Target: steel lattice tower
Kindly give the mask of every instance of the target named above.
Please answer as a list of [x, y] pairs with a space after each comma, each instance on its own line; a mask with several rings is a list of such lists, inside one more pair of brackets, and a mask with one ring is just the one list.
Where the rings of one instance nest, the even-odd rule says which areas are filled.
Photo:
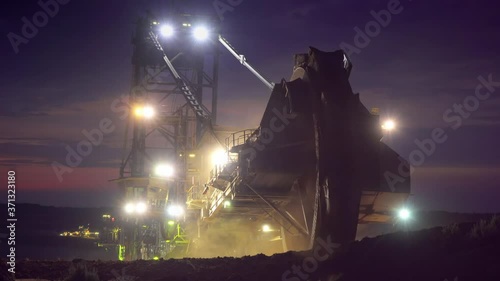
[[[151, 37], [151, 31], [159, 29], [159, 22], [150, 16], [141, 18], [137, 21], [136, 28], [132, 41], [134, 47], [132, 61], [133, 69], [129, 103], [131, 112], [126, 128], [124, 144], [124, 152], [120, 169], [118, 183], [123, 192], [125, 202], [141, 200], [151, 208], [151, 216], [143, 219], [132, 224], [133, 219], [127, 218], [129, 228], [124, 227], [121, 244], [126, 246], [126, 259], [136, 259], [147, 235], [136, 226], [146, 225], [150, 233], [155, 233], [157, 237], [151, 240], [159, 241], [163, 231], [161, 214], [169, 202], [185, 203], [186, 191], [193, 182], [198, 181], [196, 173], [188, 169], [188, 158], [197, 148], [204, 133], [208, 131], [215, 122], [217, 109], [219, 54], [217, 41], [195, 42], [189, 32], [192, 25], [201, 22], [211, 25], [214, 35], [218, 32], [218, 23], [210, 18], [182, 14], [169, 16], [165, 21], [176, 24], [178, 28], [175, 38], [159, 38], [165, 52], [170, 57], [173, 64], [198, 101], [210, 114], [210, 125], [198, 118], [180, 89], [176, 80], [162, 59], [162, 54], [155, 45]], [[170, 163], [175, 171], [175, 176], [168, 180], [155, 177], [154, 168], [161, 163]], [[150, 241], [152, 249], [159, 246]]]

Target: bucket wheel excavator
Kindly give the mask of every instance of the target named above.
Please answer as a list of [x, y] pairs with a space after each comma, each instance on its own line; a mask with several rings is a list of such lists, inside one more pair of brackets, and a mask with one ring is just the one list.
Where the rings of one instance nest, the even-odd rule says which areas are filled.
[[[351, 63], [343, 51], [324, 52], [311, 47], [308, 53], [295, 55], [294, 69], [290, 81], [283, 80], [274, 86], [259, 127], [253, 132], [237, 132], [226, 140], [229, 162], [208, 183], [224, 199], [212, 200], [209, 215], [221, 217], [232, 215], [236, 212], [263, 220], [267, 217], [272, 217], [280, 231], [283, 245], [286, 250], [304, 250], [312, 247], [318, 238], [340, 244], [355, 240], [358, 223], [389, 222], [405, 204], [410, 192], [410, 182], [409, 173], [401, 173], [409, 167], [407, 162], [381, 141], [383, 134], [378, 115], [366, 109], [361, 102], [358, 94], [353, 93], [348, 79], [352, 68]], [[218, 207], [216, 202], [230, 202], [231, 208]]]
[[[272, 83], [252, 67], [244, 56], [239, 53], [219, 34], [216, 22], [187, 15], [179, 15], [164, 23], [150, 17], [140, 20], [134, 39], [134, 75], [129, 104], [132, 112], [127, 129], [124, 156], [117, 181], [123, 192], [124, 215], [119, 237], [120, 259], [145, 259], [192, 255], [201, 255], [195, 251], [222, 255], [210, 246], [217, 239], [209, 235], [212, 231], [221, 232], [239, 231], [239, 243], [232, 245], [224, 238], [226, 251], [221, 254], [240, 255], [263, 252], [259, 244], [274, 252], [309, 249], [320, 239], [342, 244], [355, 239], [358, 223], [390, 222], [404, 205], [410, 193], [410, 180], [407, 162], [381, 141], [383, 134], [377, 110], [369, 110], [361, 103], [359, 94], [353, 93], [349, 80], [352, 64], [344, 51], [324, 52], [311, 47], [307, 53], [295, 55], [291, 79]], [[271, 90], [270, 97], [258, 128], [237, 131], [224, 129], [216, 125], [219, 49], [221, 45]], [[194, 38], [207, 41], [202, 45], [193, 43]], [[166, 161], [171, 165], [157, 165]], [[229, 223], [236, 227], [228, 229]], [[207, 56], [212, 59], [207, 65]]]

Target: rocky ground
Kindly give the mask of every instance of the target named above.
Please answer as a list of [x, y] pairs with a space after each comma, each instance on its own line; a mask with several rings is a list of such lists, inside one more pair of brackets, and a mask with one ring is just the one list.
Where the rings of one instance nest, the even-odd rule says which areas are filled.
[[[401, 232], [361, 240], [345, 246], [332, 252], [327, 237], [318, 243], [313, 250], [305, 252], [291, 252], [269, 256], [259, 255], [240, 258], [186, 259], [150, 261], [118, 262], [86, 261], [79, 260], [69, 261], [19, 261], [16, 265], [16, 279], [36, 278], [54, 280], [63, 280], [69, 276], [71, 270], [76, 277], [75, 268], [87, 267], [87, 276], [98, 275], [99, 280], [163, 280], [167, 281], [184, 280], [217, 281], [232, 280], [256, 280], [260, 281], [273, 280], [343, 280], [371, 280], [398, 280], [434, 280], [439, 281], [450, 280], [476, 280], [481, 281], [500, 280], [500, 217], [481, 223], [467, 223], [445, 227], [438, 227], [419, 231]], [[74, 278], [70, 280], [98, 280], [89, 278], [85, 279]]]

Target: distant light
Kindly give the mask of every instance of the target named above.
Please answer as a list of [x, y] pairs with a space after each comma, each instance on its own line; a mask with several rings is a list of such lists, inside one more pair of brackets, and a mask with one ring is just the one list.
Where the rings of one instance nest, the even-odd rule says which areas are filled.
[[169, 226], [171, 226], [175, 225], [175, 221], [171, 220], [169, 220], [168, 223]]
[[134, 114], [138, 117], [142, 117], [143, 115], [143, 107], [136, 107], [134, 111]]
[[184, 213], [184, 208], [183, 210], [182, 206], [176, 205], [170, 205], [167, 209], [168, 216], [169, 215], [174, 217], [178, 217], [183, 215]]
[[196, 154], [189, 154], [190, 159], [191, 158], [195, 158], [196, 156]]
[[409, 219], [411, 215], [409, 210], [405, 208], [403, 209], [401, 209], [398, 213], [398, 217], [403, 220], [407, 220]]
[[384, 121], [384, 122], [381, 127], [382, 127], [383, 130], [390, 131], [394, 130], [396, 126], [395, 122], [392, 120], [391, 119]]
[[164, 25], [160, 28], [160, 32], [162, 36], [166, 37], [170, 37], [174, 35], [174, 28], [170, 25]]
[[174, 170], [172, 166], [171, 165], [161, 164], [160, 164], [155, 167], [155, 171], [154, 172], [156, 176], [167, 178], [172, 177], [174, 174]]
[[138, 117], [142, 118], [151, 119], [155, 114], [154, 108], [150, 106], [137, 106], [134, 110], [134, 114]]
[[159, 257], [156, 256], [152, 259], [155, 260], [159, 260]]
[[192, 25], [189, 23], [183, 23], [182, 25], [185, 27], [189, 27]]
[[132, 203], [127, 203], [125, 206], [125, 212], [129, 214], [134, 212], [135, 210], [135, 205]]
[[271, 231], [271, 227], [267, 224], [264, 224], [262, 227], [262, 231], [265, 232], [269, 232]]
[[218, 165], [216, 166], [223, 165], [224, 165], [228, 163], [228, 156], [225, 150], [221, 149], [217, 150], [212, 154], [212, 161], [213, 165]]
[[147, 206], [144, 202], [140, 202], [135, 205], [135, 210], [138, 214], [142, 214], [146, 212], [147, 208]]
[[[124, 207], [124, 211], [128, 214], [142, 214], [146, 212], [147, 210], [147, 204], [143, 202], [128, 202]], [[114, 218], [112, 218], [112, 221], [114, 221]]]
[[225, 200], [227, 201], [224, 201], [223, 206], [225, 208], [227, 208], [231, 206], [231, 202], [229, 200]]
[[155, 113], [153, 108], [149, 106], [145, 106], [147, 107], [144, 107], [144, 111], [143, 113], [145, 118], [149, 119], [153, 117]]
[[202, 41], [207, 39], [209, 35], [209, 32], [207, 28], [203, 26], [199, 26], [194, 29], [193, 34], [196, 39]]

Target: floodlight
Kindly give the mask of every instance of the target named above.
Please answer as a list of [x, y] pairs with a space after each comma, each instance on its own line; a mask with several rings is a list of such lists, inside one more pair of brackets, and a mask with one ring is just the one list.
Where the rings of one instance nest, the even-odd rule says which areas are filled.
[[409, 210], [405, 208], [404, 208], [400, 210], [399, 209], [398, 216], [401, 220], [405, 220], [405, 221], [409, 219], [411, 215]]
[[202, 41], [207, 39], [209, 35], [209, 30], [204, 26], [197, 26], [199, 27], [195, 27], [193, 31], [193, 36], [194, 34], [195, 39]]
[[176, 205], [170, 205], [167, 209], [168, 216], [169, 215], [174, 217], [178, 217], [183, 215], [184, 214], [184, 210], [182, 206]]
[[165, 37], [169, 37], [173, 36], [175, 32], [173, 26], [166, 24], [167, 25], [163, 25], [160, 29], [160, 34]]
[[143, 118], [150, 119], [155, 115], [155, 111], [153, 107], [151, 106], [136, 106], [134, 110], [134, 114], [138, 117]]
[[218, 149], [220, 150], [216, 150], [212, 155], [212, 161], [213, 165], [219, 166], [220, 165], [224, 165], [228, 163], [228, 156], [226, 151], [222, 149]]
[[271, 231], [271, 227], [267, 224], [264, 224], [262, 227], [262, 231], [265, 232], [269, 232]]
[[382, 127], [383, 130], [387, 131], [391, 131], [395, 129], [396, 125], [394, 121], [390, 119], [389, 119], [385, 121], [384, 122], [381, 127]]
[[136, 107], [134, 110], [134, 114], [138, 117], [142, 117], [143, 115], [143, 107]]
[[135, 212], [139, 214], [141, 214], [145, 213], [147, 209], [147, 205], [143, 202], [140, 202], [135, 205]]
[[154, 171], [156, 176], [163, 177], [165, 178], [172, 177], [174, 173], [174, 170], [172, 166], [170, 165], [162, 164], [160, 164], [156, 166], [155, 171]]
[[135, 211], [135, 207], [133, 203], [127, 203], [124, 208], [125, 212], [129, 214], [134, 212]]
[[143, 113], [145, 118], [149, 119], [153, 117], [155, 113], [153, 108], [150, 106], [146, 106], [145, 108], [144, 106]]

